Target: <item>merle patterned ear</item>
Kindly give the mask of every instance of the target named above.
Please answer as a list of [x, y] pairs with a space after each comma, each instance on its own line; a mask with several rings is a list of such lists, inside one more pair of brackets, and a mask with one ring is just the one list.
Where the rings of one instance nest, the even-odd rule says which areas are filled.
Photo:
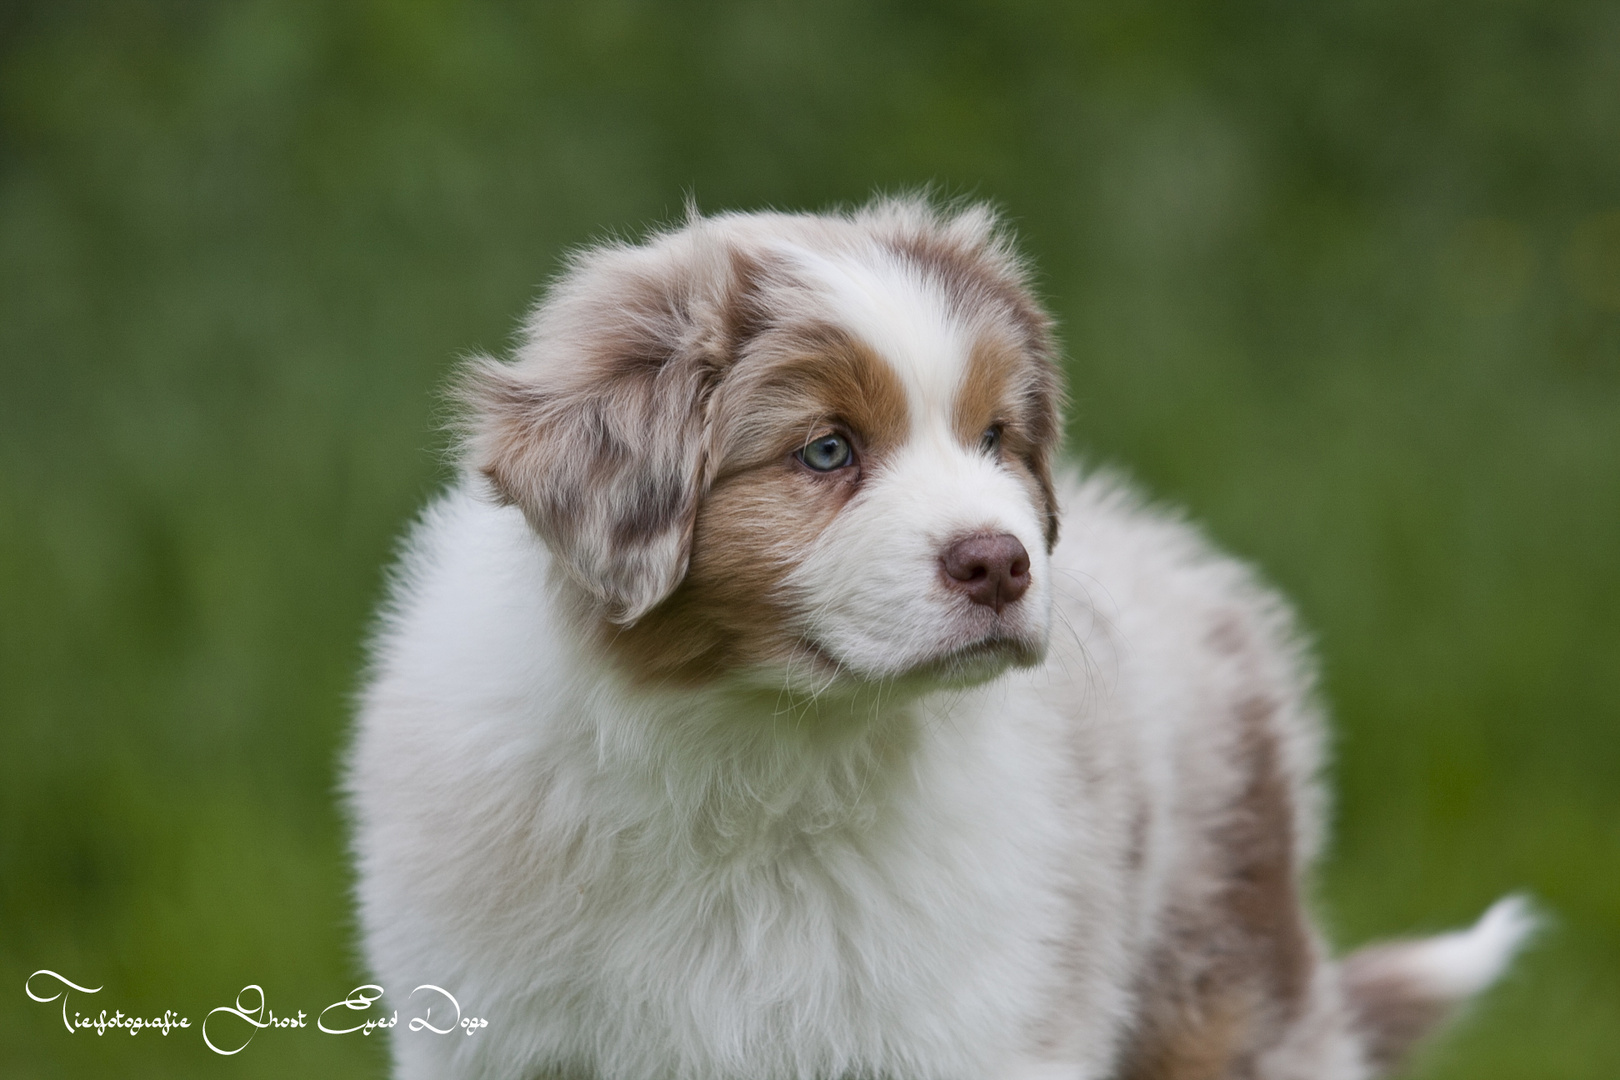
[[582, 255], [536, 310], [514, 364], [479, 359], [469, 370], [465, 395], [472, 409], [469, 456], [502, 500], [518, 506], [561, 563], [616, 623], [630, 625], [674, 591], [686, 572], [693, 522], [702, 493], [707, 400], [738, 349], [739, 309], [748, 291], [742, 259], [703, 243], [701, 231], [689, 230], [643, 248], [603, 247]]

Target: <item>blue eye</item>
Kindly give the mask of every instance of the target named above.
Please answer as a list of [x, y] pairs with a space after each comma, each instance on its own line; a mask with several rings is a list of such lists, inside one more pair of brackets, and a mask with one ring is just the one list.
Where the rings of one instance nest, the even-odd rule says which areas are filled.
[[981, 451], [987, 454], [993, 454], [999, 451], [1003, 430], [1000, 424], [990, 426], [982, 435], [980, 446]]
[[849, 441], [843, 436], [836, 434], [830, 434], [810, 442], [798, 451], [796, 457], [811, 469], [821, 472], [828, 472], [848, 466], [853, 463], [853, 452]]

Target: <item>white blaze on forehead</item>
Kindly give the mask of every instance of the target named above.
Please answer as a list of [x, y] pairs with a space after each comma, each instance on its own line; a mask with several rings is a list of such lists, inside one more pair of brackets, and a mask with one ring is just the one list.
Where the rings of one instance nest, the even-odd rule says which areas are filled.
[[831, 317], [883, 358], [895, 371], [906, 389], [913, 432], [940, 422], [949, 423], [955, 396], [966, 368], [969, 338], [940, 287], [899, 258], [875, 245], [852, 253], [831, 256], [795, 247], [790, 256], [810, 276], [812, 286], [826, 297]]

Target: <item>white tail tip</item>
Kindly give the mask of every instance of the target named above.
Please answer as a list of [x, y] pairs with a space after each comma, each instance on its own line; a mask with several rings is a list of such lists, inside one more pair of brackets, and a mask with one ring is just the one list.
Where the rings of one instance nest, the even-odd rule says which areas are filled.
[[1535, 932], [1541, 922], [1530, 902], [1523, 895], [1511, 895], [1498, 901], [1469, 929], [1444, 934], [1409, 944], [1403, 960], [1408, 976], [1423, 982], [1433, 995], [1460, 1001], [1480, 991], [1497, 980]]

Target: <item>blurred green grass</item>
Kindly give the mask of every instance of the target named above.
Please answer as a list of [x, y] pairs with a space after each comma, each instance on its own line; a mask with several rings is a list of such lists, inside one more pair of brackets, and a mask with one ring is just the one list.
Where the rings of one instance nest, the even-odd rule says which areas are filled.
[[70, 1036], [21, 986], [36, 967], [106, 987], [95, 1006], [200, 1015], [260, 982], [276, 1007], [319, 1008], [358, 983], [334, 774], [365, 629], [394, 537], [445, 475], [438, 391], [459, 354], [504, 348], [524, 308], [569, 246], [669, 219], [690, 192], [703, 208], [818, 207], [923, 184], [1000, 203], [1038, 262], [1070, 355], [1074, 451], [1125, 465], [1284, 586], [1317, 634], [1338, 731], [1336, 846], [1321, 876], [1321, 904], [1340, 942], [1461, 923], [1502, 892], [1528, 888], [1554, 917], [1540, 945], [1461, 1033], [1428, 1051], [1415, 1074], [1476, 1080], [1620, 1075], [1620, 92], [1620, 8], [1578, 2], [1121, 4], [344, 3], [12, 3], [0, 8], [0, 898], [0, 1072], [13, 1076], [380, 1076], [377, 1042], [291, 1032], [220, 1059], [188, 1035]]

